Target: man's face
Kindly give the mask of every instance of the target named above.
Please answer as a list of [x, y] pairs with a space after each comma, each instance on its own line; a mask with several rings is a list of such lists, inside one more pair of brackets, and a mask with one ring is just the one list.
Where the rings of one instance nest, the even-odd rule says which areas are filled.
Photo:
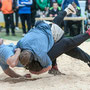
[[0, 45], [4, 44], [3, 43], [3, 39], [1, 37], [0, 39]]
[[53, 8], [56, 9], [58, 8], [58, 4], [57, 3], [53, 3]]

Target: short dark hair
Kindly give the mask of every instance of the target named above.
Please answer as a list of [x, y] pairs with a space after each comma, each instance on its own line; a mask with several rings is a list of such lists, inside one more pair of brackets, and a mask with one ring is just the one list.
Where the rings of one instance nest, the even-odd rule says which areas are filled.
[[58, 3], [57, 2], [53, 2], [53, 4], [57, 4], [58, 6]]
[[27, 65], [27, 64], [32, 62], [33, 58], [34, 58], [32, 52], [31, 52], [27, 50], [23, 50], [20, 55], [19, 58], [21, 64], [23, 65]]

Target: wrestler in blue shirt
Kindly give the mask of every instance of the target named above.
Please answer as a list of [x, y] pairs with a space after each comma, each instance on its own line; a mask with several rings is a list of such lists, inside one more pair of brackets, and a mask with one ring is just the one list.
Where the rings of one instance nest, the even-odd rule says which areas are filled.
[[[7, 63], [8, 58], [14, 55], [15, 51], [15, 46], [12, 42], [11, 44], [7, 45], [4, 44], [0, 45], [0, 64], [3, 70], [6, 70], [9, 66]], [[17, 66], [20, 66], [18, 67], [22, 66], [20, 63], [20, 61]]]
[[22, 39], [18, 42], [16, 47], [21, 49], [22, 50], [28, 50], [33, 53], [36, 61], [39, 61], [43, 68], [45, 68], [53, 64], [52, 63], [52, 62], [47, 54], [48, 51], [50, 50], [54, 43], [53, 37], [52, 37], [50, 25], [49, 25], [42, 21], [39, 21], [39, 23], [38, 21], [35, 27], [36, 28], [31, 29]]
[[[24, 67], [22, 66], [24, 65], [20, 64], [19, 60], [18, 56], [19, 57], [21, 51], [18, 47], [16, 50], [16, 47], [13, 43], [8, 45], [3, 44], [3, 39], [0, 38], [0, 65], [3, 70], [8, 76], [18, 78], [16, 77], [20, 77], [22, 76], [18, 74], [13, 71], [10, 67], [16, 67], [14, 66], [20, 67]], [[29, 77], [30, 75], [27, 76], [26, 74], [25, 77]]]

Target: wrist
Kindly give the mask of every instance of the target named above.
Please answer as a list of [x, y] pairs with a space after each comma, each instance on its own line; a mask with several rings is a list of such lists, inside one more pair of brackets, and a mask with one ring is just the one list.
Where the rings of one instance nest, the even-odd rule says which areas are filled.
[[29, 74], [25, 74], [24, 77], [27, 78], [31, 78], [31, 75]]

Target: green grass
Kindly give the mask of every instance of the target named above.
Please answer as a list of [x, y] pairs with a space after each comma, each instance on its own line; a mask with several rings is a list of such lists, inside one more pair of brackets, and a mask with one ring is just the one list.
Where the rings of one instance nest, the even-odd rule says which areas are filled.
[[[5, 30], [2, 30], [0, 33], [0, 38], [7, 39], [8, 40], [17, 41], [21, 39], [22, 37], [22, 30], [21, 29], [19, 30], [15, 30], [16, 34], [16, 36], [12, 36], [11, 32], [10, 35], [11, 36], [6, 36]], [[90, 39], [88, 39], [87, 42], [90, 42]], [[68, 38], [70, 38], [69, 35]]]
[[17, 41], [21, 39], [22, 37], [22, 30], [15, 30], [16, 36], [12, 36], [11, 32], [9, 36], [6, 36], [6, 34], [4, 30], [3, 29], [0, 33], [0, 38], [7, 39], [8, 40]]

